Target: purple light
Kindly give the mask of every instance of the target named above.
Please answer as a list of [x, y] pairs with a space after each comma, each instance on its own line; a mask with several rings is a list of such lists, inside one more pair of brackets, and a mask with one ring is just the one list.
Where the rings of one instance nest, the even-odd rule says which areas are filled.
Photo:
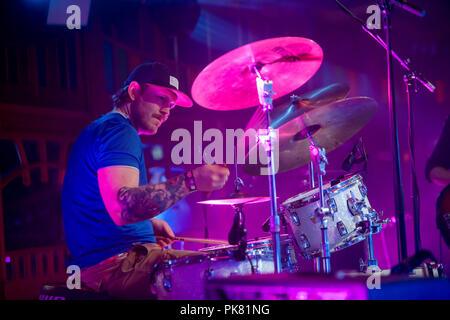
[[8, 256], [6, 257], [5, 258], [5, 263], [10, 263], [11, 262], [11, 258]]

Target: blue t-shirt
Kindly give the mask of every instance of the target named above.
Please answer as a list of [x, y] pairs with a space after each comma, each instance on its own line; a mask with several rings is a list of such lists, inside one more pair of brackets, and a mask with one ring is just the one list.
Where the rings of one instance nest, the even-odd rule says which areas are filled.
[[77, 265], [81, 268], [92, 266], [110, 257], [128, 250], [137, 242], [142, 243], [155, 242], [152, 224], [149, 220], [121, 226], [116, 225], [108, 213], [102, 200], [98, 184], [97, 170], [104, 167], [122, 165], [135, 167], [139, 169], [139, 185], [147, 184], [147, 178], [141, 142], [137, 132], [131, 125], [128, 119], [117, 113], [109, 113], [94, 121], [84, 129], [74, 144], [69, 159], [62, 189], [62, 207], [66, 240], [68, 248], [71, 254], [71, 259], [68, 264]]

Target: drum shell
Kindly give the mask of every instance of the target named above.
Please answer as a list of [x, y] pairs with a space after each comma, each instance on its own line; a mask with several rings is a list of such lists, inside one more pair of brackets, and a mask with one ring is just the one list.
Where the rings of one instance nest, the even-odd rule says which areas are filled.
[[[324, 186], [324, 192], [325, 206], [331, 210], [334, 215], [325, 217], [327, 224], [327, 233], [329, 245], [331, 252], [335, 252], [355, 243], [361, 241], [366, 237], [357, 231], [358, 223], [371, 216], [373, 211], [370, 205], [367, 195], [367, 189], [363, 183], [361, 175], [355, 175], [337, 184], [332, 186], [328, 184]], [[320, 254], [322, 247], [322, 234], [320, 221], [316, 214], [316, 209], [320, 207], [319, 194], [319, 189], [317, 188], [293, 197], [285, 201], [282, 205], [282, 213], [287, 224], [289, 234], [293, 237], [297, 250], [306, 258], [310, 258]], [[356, 201], [362, 201], [363, 205], [361, 210], [362, 214], [356, 214], [352, 213], [349, 207], [349, 199], [356, 199]]]
[[[205, 284], [210, 279], [226, 278], [235, 275], [267, 274], [274, 273], [274, 265], [271, 239], [267, 239], [250, 241], [247, 250], [248, 256], [251, 261], [251, 265], [248, 258], [243, 261], [236, 261], [232, 255], [236, 248], [229, 246], [213, 247], [204, 251], [205, 255], [186, 257], [178, 259], [165, 261], [158, 265], [154, 275], [152, 287], [159, 300], [205, 300]], [[297, 260], [295, 256], [292, 239], [284, 235], [281, 242], [282, 272], [298, 272]]]

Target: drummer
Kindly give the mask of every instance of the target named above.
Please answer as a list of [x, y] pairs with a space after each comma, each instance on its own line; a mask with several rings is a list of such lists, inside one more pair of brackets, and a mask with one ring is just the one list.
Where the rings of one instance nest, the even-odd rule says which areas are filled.
[[72, 148], [63, 185], [62, 204], [66, 242], [71, 255], [70, 265], [80, 266], [82, 284], [94, 290], [121, 299], [152, 299], [156, 297], [150, 292], [150, 279], [153, 266], [163, 259], [173, 259], [184, 255], [199, 254], [194, 252], [163, 249], [171, 243], [174, 234], [167, 222], [154, 218], [194, 191], [211, 191], [223, 188], [229, 176], [229, 170], [221, 166], [205, 165], [156, 185], [148, 185], [140, 135], [155, 135], [162, 124], [167, 121], [172, 108], [176, 106], [192, 107], [192, 100], [179, 90], [178, 80], [168, 67], [156, 62], [141, 64], [130, 74], [123, 86], [113, 97], [114, 109], [88, 125], [81, 133]]

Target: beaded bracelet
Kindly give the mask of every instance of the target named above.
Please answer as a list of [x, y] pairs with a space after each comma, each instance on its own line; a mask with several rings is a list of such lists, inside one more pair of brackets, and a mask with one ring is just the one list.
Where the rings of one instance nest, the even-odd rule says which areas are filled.
[[196, 184], [192, 171], [189, 171], [185, 173], [185, 181], [186, 185], [190, 192], [191, 191], [196, 191], [197, 189]]

